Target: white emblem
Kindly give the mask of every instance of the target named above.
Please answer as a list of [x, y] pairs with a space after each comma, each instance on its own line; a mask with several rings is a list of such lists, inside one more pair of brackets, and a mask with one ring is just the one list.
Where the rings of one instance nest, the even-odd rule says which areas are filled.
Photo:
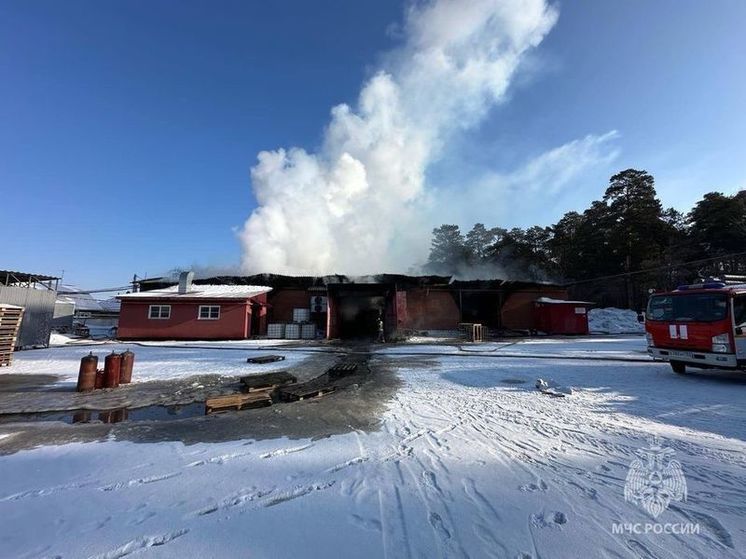
[[680, 462], [671, 458], [676, 454], [672, 448], [662, 447], [660, 438], [656, 436], [650, 440], [650, 448], [638, 450], [634, 453], [639, 457], [632, 461], [626, 480], [624, 491], [625, 500], [640, 506], [656, 519], [667, 508], [672, 501], [686, 501], [687, 495], [687, 486]]

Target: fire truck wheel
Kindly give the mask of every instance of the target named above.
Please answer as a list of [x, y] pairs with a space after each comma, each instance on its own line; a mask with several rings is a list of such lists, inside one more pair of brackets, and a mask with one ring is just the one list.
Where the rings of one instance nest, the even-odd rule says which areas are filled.
[[670, 365], [673, 371], [678, 374], [684, 374], [686, 371], [686, 367], [685, 363], [676, 361], [671, 361]]

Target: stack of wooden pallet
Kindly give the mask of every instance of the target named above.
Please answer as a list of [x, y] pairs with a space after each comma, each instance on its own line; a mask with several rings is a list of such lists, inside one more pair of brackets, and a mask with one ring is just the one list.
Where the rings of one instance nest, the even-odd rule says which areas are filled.
[[483, 325], [478, 323], [459, 323], [459, 329], [465, 332], [467, 337], [468, 341], [473, 342], [483, 342]]
[[15, 347], [23, 313], [23, 307], [0, 304], [0, 366], [8, 366], [12, 364], [13, 351]]
[[258, 375], [250, 375], [241, 378], [243, 392], [214, 397], [206, 400], [206, 414], [233, 409], [237, 410], [269, 406], [273, 403], [272, 396], [279, 387], [295, 383], [297, 379], [285, 371], [280, 371]]
[[233, 409], [238, 410], [249, 408], [264, 407], [272, 404], [271, 394], [271, 390], [264, 390], [247, 393], [238, 393], [215, 397], [208, 399], [205, 404], [205, 410], [206, 414]]

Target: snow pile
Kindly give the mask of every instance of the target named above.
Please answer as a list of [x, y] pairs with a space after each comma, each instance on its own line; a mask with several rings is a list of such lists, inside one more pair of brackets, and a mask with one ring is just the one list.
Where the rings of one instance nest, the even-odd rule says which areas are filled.
[[644, 324], [638, 322], [637, 315], [635, 311], [610, 307], [611, 308], [601, 308], [591, 309], [588, 314], [589, 332], [602, 333], [618, 334], [627, 333], [644, 333]]
[[65, 345], [75, 340], [67, 335], [55, 332], [50, 335], [49, 346], [58, 346]]

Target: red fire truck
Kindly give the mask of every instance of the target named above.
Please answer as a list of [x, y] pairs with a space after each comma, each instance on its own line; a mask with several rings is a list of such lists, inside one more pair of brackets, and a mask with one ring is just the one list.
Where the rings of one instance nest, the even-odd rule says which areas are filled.
[[746, 370], [746, 284], [732, 285], [715, 281], [698, 284], [680, 286], [674, 291], [651, 294], [645, 318], [649, 355], [669, 362], [676, 373], [685, 373], [686, 367], [732, 369]]

